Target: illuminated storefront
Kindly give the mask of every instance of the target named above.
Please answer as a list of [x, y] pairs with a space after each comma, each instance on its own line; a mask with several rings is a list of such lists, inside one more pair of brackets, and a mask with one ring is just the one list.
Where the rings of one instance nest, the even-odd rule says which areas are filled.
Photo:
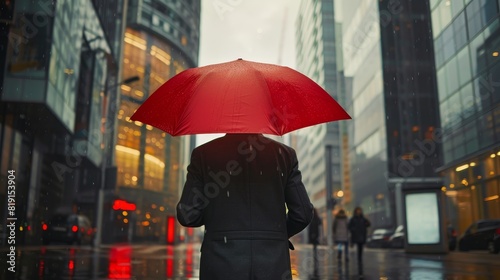
[[[169, 225], [168, 220], [175, 215], [175, 206], [178, 200], [179, 189], [184, 183], [184, 168], [189, 155], [185, 147], [190, 145], [190, 137], [172, 137], [164, 132], [151, 126], [131, 121], [130, 118], [137, 108], [157, 89], [171, 77], [188, 68], [195, 67], [197, 63], [199, 18], [199, 1], [190, 6], [184, 3], [177, 5], [160, 1], [152, 1], [140, 7], [131, 7], [128, 26], [125, 32], [122, 71], [122, 77], [139, 76], [140, 80], [132, 85], [121, 85], [121, 100], [117, 116], [118, 121], [116, 147], [117, 183], [117, 195], [136, 204], [134, 220], [127, 220], [133, 227], [133, 241], [147, 241], [166, 242]], [[193, 18], [181, 18], [181, 14], [189, 14]], [[118, 217], [122, 222], [124, 217]]]
[[499, 16], [500, 6], [499, 1], [482, 1], [478, 0], [462, 1], [453, 1], [436, 0], [431, 1], [434, 43], [442, 130], [442, 139], [444, 154], [444, 165], [438, 169], [445, 178], [445, 184], [442, 188], [448, 198], [448, 222], [461, 234], [474, 222], [481, 219], [500, 219], [500, 202], [499, 198], [500, 170], [499, 160], [500, 154], [500, 96], [498, 92], [498, 80], [500, 76], [500, 60], [499, 56], [500, 36]]

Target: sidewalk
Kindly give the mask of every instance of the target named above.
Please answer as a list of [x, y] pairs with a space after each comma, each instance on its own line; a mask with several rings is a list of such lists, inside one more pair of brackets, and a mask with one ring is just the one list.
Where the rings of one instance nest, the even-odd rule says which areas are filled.
[[500, 279], [500, 255], [492, 255], [485, 252], [451, 252], [445, 255], [408, 254], [401, 250], [365, 249], [362, 268], [359, 267], [354, 250], [349, 253], [349, 263], [343, 260], [339, 263], [337, 259], [337, 251], [323, 246], [318, 249], [317, 273], [315, 278], [314, 260], [312, 256], [311, 246], [303, 245], [291, 254], [294, 279], [358, 279], [360, 269], [364, 279], [468, 279]]

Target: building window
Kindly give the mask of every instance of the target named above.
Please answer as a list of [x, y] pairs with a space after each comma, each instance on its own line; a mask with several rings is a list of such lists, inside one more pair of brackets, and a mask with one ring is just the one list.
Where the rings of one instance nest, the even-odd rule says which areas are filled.
[[461, 49], [467, 42], [468, 41], [467, 34], [467, 28], [465, 18], [465, 14], [462, 12], [452, 23], [455, 41], [455, 46], [457, 50]]
[[500, 197], [499, 184], [499, 180], [491, 180], [486, 183], [484, 200], [485, 208], [485, 218], [492, 219], [500, 219]]
[[470, 58], [469, 51], [468, 47], [465, 47], [458, 53], [457, 58], [459, 77], [459, 85], [463, 85], [471, 80], [472, 73], [471, 71]]
[[480, 31], [482, 26], [481, 21], [480, 1], [478, 0], [473, 0], [467, 7], [466, 9], [468, 26], [469, 36], [473, 37]]
[[122, 163], [118, 168], [117, 179], [117, 185], [123, 187], [137, 187], [138, 177], [138, 169], [139, 157], [140, 153], [139, 150], [134, 149], [126, 147], [121, 145], [116, 145], [116, 161]]
[[158, 16], [156, 15], [152, 15], [152, 21], [151, 21], [154, 26], [160, 26], [160, 20]]

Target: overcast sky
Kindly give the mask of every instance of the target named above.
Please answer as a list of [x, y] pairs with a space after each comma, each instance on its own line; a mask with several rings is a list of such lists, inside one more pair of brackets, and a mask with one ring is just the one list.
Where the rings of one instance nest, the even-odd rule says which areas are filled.
[[[277, 64], [281, 60], [281, 64], [295, 69], [295, 24], [300, 0], [202, 0], [200, 49], [199, 66], [230, 61], [240, 58], [260, 62]], [[212, 135], [199, 135], [197, 139], [198, 145], [216, 137]], [[283, 40], [283, 47], [280, 53], [280, 40]]]

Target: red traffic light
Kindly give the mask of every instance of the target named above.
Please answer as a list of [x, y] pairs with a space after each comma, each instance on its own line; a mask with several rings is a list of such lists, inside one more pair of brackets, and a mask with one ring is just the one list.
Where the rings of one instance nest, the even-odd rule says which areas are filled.
[[136, 205], [133, 203], [128, 202], [124, 200], [118, 199], [114, 201], [113, 206], [113, 210], [133, 211], [136, 210]]

